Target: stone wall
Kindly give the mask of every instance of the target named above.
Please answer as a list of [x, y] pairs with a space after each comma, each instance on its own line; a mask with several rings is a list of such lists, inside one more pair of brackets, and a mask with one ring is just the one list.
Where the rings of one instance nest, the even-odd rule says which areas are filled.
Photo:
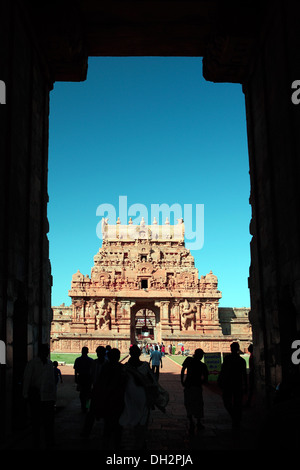
[[[257, 365], [257, 380], [263, 394], [275, 389], [276, 385], [283, 380], [289, 380], [293, 365], [291, 361], [291, 345], [300, 330], [300, 231], [298, 202], [300, 194], [299, 176], [300, 172], [299, 145], [300, 108], [294, 105], [291, 100], [292, 91], [291, 86], [293, 81], [300, 78], [300, 66], [299, 57], [300, 37], [298, 23], [300, 8], [295, 2], [286, 2], [274, 1], [261, 28], [262, 29], [249, 76], [244, 85], [246, 103], [251, 189], [250, 201], [252, 209], [252, 217], [250, 231], [252, 235], [251, 248], [251, 263], [249, 284], [251, 297], [251, 320], [253, 327], [255, 348], [254, 352]], [[266, 399], [272, 398], [269, 392]]]
[[47, 200], [48, 117], [49, 111], [49, 93], [51, 83], [45, 63], [25, 14], [16, 2], [2, 1], [0, 14], [1, 18], [0, 64], [1, 78], [6, 84], [6, 104], [1, 106], [0, 171], [0, 211], [1, 215], [0, 244], [0, 339], [6, 343], [6, 365], [1, 366], [0, 406], [1, 410], [0, 432], [4, 434], [21, 425], [24, 410], [21, 395], [21, 383], [26, 362], [37, 352], [38, 343], [49, 341], [51, 314], [50, 292], [51, 282], [48, 242]]
[[[6, 343], [7, 365], [0, 365], [0, 437], [18, 425], [16, 417], [23, 418], [18, 407], [21, 402], [19, 384], [24, 365], [36, 352], [38, 343], [49, 338], [51, 276], [48, 256], [47, 187], [47, 165], [49, 93], [54, 80], [85, 80], [88, 55], [144, 55], [203, 56], [203, 74], [206, 79], [217, 82], [243, 83], [246, 104], [251, 190], [252, 222], [251, 263], [249, 284], [251, 296], [251, 322], [253, 326], [258, 389], [269, 399], [279, 380], [289, 380], [293, 371], [291, 360], [291, 344], [300, 332], [300, 277], [299, 164], [299, 106], [291, 103], [291, 82], [300, 79], [300, 36], [298, 23], [300, 8], [298, 0], [268, 0], [261, 2], [188, 2], [164, 2], [143, 2], [137, 7], [136, 2], [117, 2], [113, 12], [109, 3], [50, 2], [2, 0], [0, 4], [0, 80], [6, 84], [6, 104], [0, 106], [0, 205], [1, 213], [0, 248], [0, 339]], [[134, 8], [134, 17], [130, 19], [129, 4]]]
[[[171, 334], [167, 331], [162, 335], [161, 340], [165, 345], [174, 344], [178, 352], [181, 343], [192, 352], [197, 348], [201, 348], [208, 352], [230, 352], [230, 344], [234, 341], [238, 341], [242, 351], [246, 352], [249, 345], [252, 341], [252, 329], [249, 319], [249, 309], [245, 308], [218, 308], [218, 316], [221, 328], [214, 334], [204, 334], [200, 331], [190, 335], [188, 331], [177, 332], [177, 334]], [[69, 353], [80, 352], [83, 346], [87, 346], [90, 352], [94, 353], [99, 345], [104, 345], [108, 344], [119, 349], [123, 353], [127, 353], [131, 342], [130, 337], [130, 327], [121, 334], [115, 333], [109, 330], [102, 331], [78, 332], [73, 330], [72, 325], [72, 317], [73, 307], [62, 304], [61, 306], [53, 307], [53, 318], [51, 330], [51, 352], [56, 352]], [[148, 340], [147, 343], [154, 343], [157, 341]]]

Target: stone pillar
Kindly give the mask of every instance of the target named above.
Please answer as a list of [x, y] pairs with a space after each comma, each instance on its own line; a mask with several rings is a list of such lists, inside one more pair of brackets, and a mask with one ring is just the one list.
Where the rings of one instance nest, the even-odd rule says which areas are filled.
[[202, 322], [201, 324], [203, 331], [204, 335], [211, 335], [222, 336], [222, 331], [219, 319], [216, 319], [214, 314], [215, 306], [215, 302], [212, 300], [210, 300], [202, 304], [201, 311], [201, 318]]
[[[300, 68], [299, 55], [300, 45], [299, 26], [300, 4], [294, 1], [286, 2], [274, 1], [268, 10], [266, 22], [262, 24], [261, 39], [258, 43], [250, 74], [242, 87], [245, 93], [251, 189], [250, 200], [252, 211], [252, 218], [250, 226], [251, 240], [251, 261], [249, 281], [251, 301], [251, 310], [250, 319], [253, 325], [254, 353], [257, 366], [257, 382], [262, 394], [275, 388], [278, 383], [289, 378], [291, 367], [291, 344], [300, 332], [300, 232], [299, 211], [300, 187], [299, 183], [300, 165], [300, 146], [299, 139], [300, 117], [300, 104], [292, 101], [294, 90], [291, 86], [295, 80], [300, 80]], [[270, 401], [271, 397], [268, 393], [265, 398]]]
[[202, 304], [200, 300], [197, 300], [196, 303], [197, 312], [196, 313], [196, 328], [197, 330], [201, 330], [202, 324], [201, 314], [201, 310]]
[[122, 300], [118, 302], [117, 315], [117, 319], [118, 331], [120, 335], [125, 336], [129, 338], [130, 336], [129, 334], [131, 326], [131, 307], [135, 304], [129, 300]]
[[6, 366], [0, 370], [0, 439], [3, 444], [5, 435], [9, 434], [14, 426], [19, 429], [18, 420], [23, 420], [21, 385], [26, 362], [38, 353], [38, 342], [50, 342], [51, 306], [51, 286], [52, 282], [49, 262], [47, 206], [48, 198], [47, 184], [48, 158], [49, 95], [52, 83], [46, 61], [32, 26], [23, 10], [27, 7], [21, 3], [4, 0], [1, 3], [0, 79], [6, 84], [6, 104], [1, 104], [0, 127], [0, 209], [1, 217], [0, 236], [0, 337], [7, 345]]
[[172, 314], [170, 318], [170, 328], [174, 335], [175, 334], [180, 332], [180, 311], [179, 300], [177, 299], [175, 299], [171, 304], [170, 308], [172, 309]]
[[161, 301], [160, 304], [160, 324], [161, 337], [160, 342], [165, 335], [170, 333], [170, 328], [169, 311], [170, 301]]
[[111, 307], [111, 330], [115, 332], [118, 330], [118, 326], [117, 313], [118, 302], [114, 299], [110, 301], [109, 304]]
[[95, 306], [96, 305], [94, 300], [90, 300], [92, 301], [87, 301], [86, 305], [85, 314], [85, 319], [86, 331], [89, 332], [89, 331], [94, 332], [95, 328], [95, 321], [96, 323], [95, 317], [96, 313]]
[[135, 342], [135, 315], [132, 310], [132, 306], [131, 305], [130, 325], [129, 323], [130, 329], [130, 342], [133, 343]]

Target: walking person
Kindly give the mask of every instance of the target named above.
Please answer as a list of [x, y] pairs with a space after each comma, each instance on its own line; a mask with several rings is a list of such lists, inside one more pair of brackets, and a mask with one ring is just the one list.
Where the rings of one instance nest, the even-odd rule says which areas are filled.
[[39, 347], [38, 356], [27, 363], [24, 373], [23, 384], [23, 396], [28, 402], [31, 419], [33, 435], [33, 446], [38, 449], [41, 447], [42, 430], [44, 431], [45, 447], [50, 449], [54, 444], [54, 417], [55, 411], [54, 407], [56, 398], [56, 387], [52, 361], [48, 357], [50, 349], [48, 344], [43, 344]]
[[106, 350], [104, 346], [98, 346], [96, 349], [96, 353], [97, 357], [93, 362], [91, 367], [92, 379], [92, 386], [97, 382], [102, 370], [103, 366], [106, 361]]
[[130, 358], [125, 366], [125, 372], [127, 377], [126, 382], [125, 395], [124, 400], [125, 406], [119, 421], [120, 425], [124, 428], [132, 428], [134, 433], [135, 449], [145, 449], [146, 443], [146, 436], [150, 413], [151, 405], [146, 389], [146, 383], [152, 380], [156, 383], [150, 368], [148, 362], [140, 360], [141, 349], [136, 345], [132, 345], [130, 348]]
[[[205, 363], [201, 361], [204, 355], [203, 350], [199, 348], [195, 350], [193, 357], [187, 357], [182, 364], [181, 375], [181, 382], [184, 388], [184, 402], [189, 422], [189, 433], [192, 434], [195, 432], [195, 427], [194, 418], [196, 418], [197, 424], [197, 432], [204, 428], [204, 427], [201, 421], [204, 415], [204, 407], [202, 385], [208, 381], [208, 369]], [[184, 376], [186, 371], [186, 377]]]
[[111, 345], [107, 344], [105, 348], [105, 359], [108, 360], [108, 356], [109, 352], [111, 349]]
[[75, 383], [77, 384], [77, 388], [79, 392], [79, 396], [81, 404], [81, 409], [84, 413], [87, 412], [87, 405], [91, 395], [92, 377], [92, 369], [93, 359], [88, 356], [89, 351], [87, 347], [83, 347], [81, 352], [83, 352], [81, 356], [75, 359], [74, 365], [75, 375]]
[[58, 382], [63, 383], [61, 371], [58, 367], [58, 362], [56, 361], [53, 362], [54, 374], [56, 387], [57, 387]]
[[238, 342], [233, 342], [230, 347], [231, 349], [231, 354], [225, 356], [218, 379], [218, 383], [222, 390], [223, 402], [226, 409], [230, 415], [232, 420], [232, 425], [233, 431], [239, 430], [242, 416], [243, 394], [247, 392], [247, 382], [246, 361], [239, 355], [241, 353]]
[[154, 351], [151, 352], [149, 363], [150, 364], [152, 360], [152, 371], [158, 382], [159, 377], [159, 373], [160, 365], [162, 368], [162, 353], [158, 350], [158, 346], [156, 344]]
[[253, 344], [250, 344], [248, 348], [248, 352], [250, 353], [249, 362], [249, 366], [248, 385], [248, 397], [246, 405], [248, 407], [252, 406], [251, 405], [252, 400], [254, 391], [254, 384], [255, 370], [253, 352]]
[[112, 449], [119, 450], [121, 446], [122, 428], [119, 420], [124, 408], [124, 398], [126, 382], [126, 378], [124, 366], [120, 361], [120, 350], [116, 348], [111, 348], [108, 352], [106, 360], [93, 391], [94, 410], [96, 419], [104, 419], [103, 450]]
[[89, 437], [93, 427], [96, 418], [95, 414], [96, 400], [95, 394], [94, 392], [95, 388], [99, 383], [102, 370], [105, 364], [108, 362], [106, 358], [106, 350], [104, 346], [98, 346], [96, 350], [97, 358], [92, 362], [91, 369], [91, 379], [92, 381], [90, 406], [87, 413], [83, 429], [81, 433], [81, 437]]

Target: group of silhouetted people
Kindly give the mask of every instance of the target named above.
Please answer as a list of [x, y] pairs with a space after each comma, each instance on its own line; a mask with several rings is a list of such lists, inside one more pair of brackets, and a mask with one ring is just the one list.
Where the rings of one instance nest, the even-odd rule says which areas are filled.
[[[87, 413], [84, 426], [81, 434], [83, 438], [89, 436], [95, 421], [103, 420], [104, 424], [103, 437], [103, 447], [106, 449], [110, 448], [119, 449], [121, 444], [122, 430], [126, 428], [132, 428], [134, 433], [134, 440], [136, 448], [143, 448], [145, 444], [146, 433], [151, 409], [156, 406], [163, 411], [168, 401], [168, 393], [159, 386], [157, 378], [153, 373], [148, 362], [140, 360], [141, 350], [137, 345], [132, 345], [129, 351], [130, 357], [126, 364], [120, 363], [120, 350], [108, 347], [99, 346], [96, 351], [98, 359], [94, 360], [88, 357], [88, 348], [82, 348], [82, 355], [76, 359], [74, 364], [75, 374], [75, 380], [78, 386], [82, 411]], [[151, 356], [150, 361], [155, 361], [155, 357]]]
[[[74, 373], [82, 411], [86, 414], [81, 436], [86, 438], [90, 435], [95, 421], [103, 420], [103, 449], [120, 449], [123, 428], [132, 428], [134, 435], [134, 441], [137, 449], [144, 449], [150, 413], [155, 407], [165, 413], [170, 394], [159, 385], [159, 368], [162, 364], [162, 357], [157, 347], [152, 353], [149, 362], [140, 360], [141, 350], [137, 345], [130, 345], [129, 359], [124, 365], [120, 360], [120, 350], [106, 346], [100, 346], [96, 349], [97, 359], [89, 358], [87, 346], [82, 348], [82, 354], [74, 361]], [[39, 448], [41, 427], [44, 428], [46, 446], [54, 446], [54, 416], [57, 384], [62, 378], [57, 362], [52, 363], [48, 358], [50, 348], [46, 345], [42, 345], [36, 358], [32, 359], [27, 365], [24, 373], [23, 394], [28, 401], [32, 421], [34, 444]], [[232, 419], [233, 430], [239, 429], [242, 415], [243, 398], [246, 391], [249, 390], [247, 406], [251, 403], [254, 385], [253, 372], [253, 349], [250, 345], [249, 374], [247, 378], [246, 362], [241, 356], [238, 342], [233, 342], [231, 346], [231, 354], [225, 355], [218, 379], [218, 383], [221, 389], [224, 405]], [[183, 362], [180, 376], [184, 392], [184, 403], [188, 417], [190, 434], [203, 429], [202, 419], [204, 415], [203, 385], [208, 383], [209, 370], [203, 360], [204, 353], [202, 349], [196, 349], [193, 356], [188, 356]]]
[[82, 356], [76, 359], [74, 364], [75, 374], [75, 380], [78, 385], [80, 396], [81, 408], [83, 412], [87, 412], [85, 423], [81, 436], [88, 437], [96, 420], [104, 419], [104, 445], [107, 449], [111, 439], [113, 442], [113, 447], [120, 448], [121, 428], [118, 422], [121, 412], [124, 406], [124, 398], [126, 379], [123, 364], [119, 363], [120, 357], [120, 351], [115, 348], [108, 347], [100, 346], [96, 349], [97, 359], [93, 360], [89, 357], [87, 348], [82, 348]]
[[[241, 352], [238, 342], [233, 342], [230, 347], [232, 352], [225, 356], [221, 368], [217, 381], [219, 386], [222, 391], [222, 397], [225, 409], [227, 410], [231, 418], [233, 431], [239, 430], [242, 417], [243, 401], [245, 394], [249, 391], [246, 406], [250, 406], [253, 395], [254, 387], [254, 370], [253, 345], [249, 346], [248, 351], [250, 352], [249, 363], [249, 376], [247, 376], [246, 360], [240, 356]], [[202, 349], [196, 349], [193, 357], [187, 357], [182, 365], [181, 376], [181, 382], [184, 387], [184, 402], [189, 422], [189, 433], [193, 434], [197, 425], [198, 432], [204, 427], [201, 421], [204, 415], [204, 407], [202, 385], [208, 383], [208, 378], [209, 372], [207, 366], [202, 360], [204, 353]], [[196, 418], [196, 426], [193, 419]]]

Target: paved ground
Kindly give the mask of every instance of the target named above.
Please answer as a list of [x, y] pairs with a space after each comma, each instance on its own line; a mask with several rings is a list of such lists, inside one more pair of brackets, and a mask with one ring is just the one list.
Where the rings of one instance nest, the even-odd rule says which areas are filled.
[[[166, 356], [163, 360], [163, 367], [160, 373], [160, 383], [169, 392], [170, 400], [165, 414], [158, 410], [152, 411], [148, 432], [147, 447], [148, 451], [157, 451], [171, 453], [178, 453], [203, 450], [229, 450], [252, 449], [255, 445], [255, 438], [256, 420], [255, 407], [244, 411], [242, 429], [237, 437], [232, 434], [230, 419], [223, 405], [222, 399], [216, 387], [211, 385], [204, 388], [205, 417], [203, 421], [205, 429], [191, 438], [188, 434], [186, 413], [183, 402], [183, 389], [180, 382], [180, 375], [181, 367]], [[101, 421], [95, 423], [91, 436], [87, 439], [80, 437], [85, 415], [81, 413], [79, 398], [74, 381], [74, 372], [72, 366], [60, 366], [63, 376], [63, 384], [58, 385], [58, 394], [55, 423], [56, 447], [59, 450], [101, 450], [102, 436], [102, 425]], [[13, 444], [12, 449], [31, 449], [30, 435], [25, 433], [24, 438]], [[134, 442], [132, 436], [128, 430], [123, 435], [123, 448], [127, 451], [133, 450]]]

